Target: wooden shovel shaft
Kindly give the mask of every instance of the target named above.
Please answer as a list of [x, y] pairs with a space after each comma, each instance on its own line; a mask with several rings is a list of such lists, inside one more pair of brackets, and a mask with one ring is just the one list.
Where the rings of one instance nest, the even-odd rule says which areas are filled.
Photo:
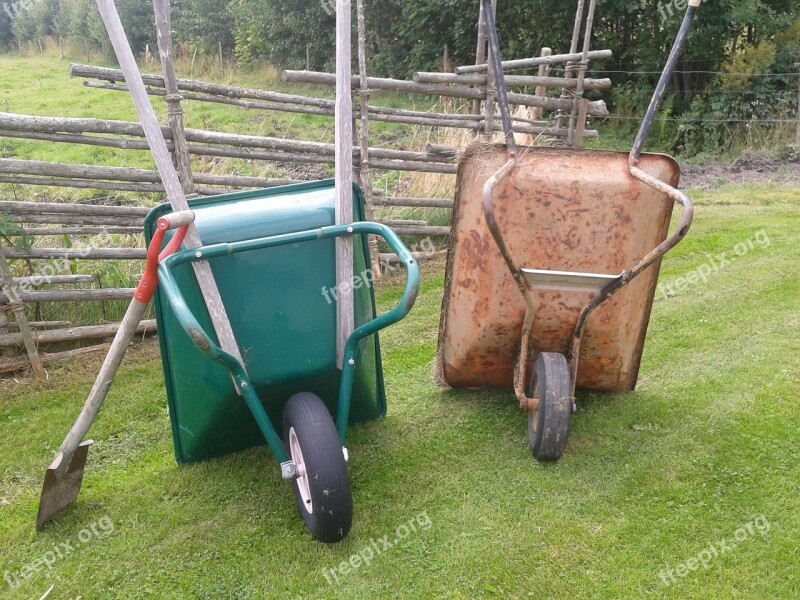
[[[128, 87], [165, 189], [169, 203], [175, 211], [189, 210], [188, 204], [176, 170], [173, 164], [159, 124], [150, 102], [140, 73], [123, 28], [113, 0], [97, 0], [97, 4], [125, 78]], [[211, 319], [222, 349], [235, 358], [244, 366], [243, 360], [209, 264], [205, 262], [194, 262], [193, 267]], [[187, 247], [198, 247], [203, 244], [194, 225], [189, 228], [186, 238]]]
[[130, 305], [120, 326], [89, 395], [79, 416], [61, 445], [61, 454], [54, 463], [58, 462], [58, 472], [60, 473], [68, 467], [75, 451], [88, 432], [94, 422], [117, 373], [128, 348], [133, 340], [148, 304], [133, 300]]

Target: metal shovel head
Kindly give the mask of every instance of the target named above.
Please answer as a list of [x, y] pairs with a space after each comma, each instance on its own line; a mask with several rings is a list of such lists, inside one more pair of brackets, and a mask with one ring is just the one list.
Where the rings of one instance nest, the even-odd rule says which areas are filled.
[[56, 515], [75, 501], [81, 489], [89, 448], [93, 444], [93, 440], [86, 440], [79, 445], [65, 469], [61, 469], [61, 464], [65, 457], [61, 452], [47, 470], [45, 476], [40, 502], [36, 525], [37, 531], [42, 531], [45, 524]]

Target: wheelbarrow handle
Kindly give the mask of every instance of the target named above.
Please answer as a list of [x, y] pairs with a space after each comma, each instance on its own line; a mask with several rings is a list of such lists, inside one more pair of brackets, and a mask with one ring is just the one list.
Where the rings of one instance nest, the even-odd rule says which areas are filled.
[[698, 10], [702, 0], [690, 0], [683, 20], [670, 54], [639, 130], [630, 154], [630, 163], [636, 165], [641, 156], [645, 142], [648, 137], [657, 114], [671, 81], [679, 60], [685, 48], [687, 40]]
[[644, 145], [677, 65], [686, 45], [687, 39], [702, 0], [690, 0], [681, 26], [629, 156], [629, 172], [636, 179], [667, 196], [682, 208], [682, 219], [675, 232], [670, 237], [644, 257], [637, 265], [627, 270], [617, 279], [603, 289], [583, 312], [576, 327], [576, 338], [580, 338], [584, 326], [589, 315], [595, 308], [653, 264], [681, 242], [688, 233], [693, 221], [694, 207], [689, 197], [681, 191], [640, 169], [638, 165]]
[[195, 345], [206, 355], [229, 369], [263, 431], [274, 455], [279, 462], [285, 461], [286, 454], [274, 429], [254, 394], [248, 378], [241, 364], [229, 354], [222, 350], [200, 324], [187, 303], [172, 273], [175, 268], [181, 265], [201, 260], [208, 260], [237, 253], [274, 247], [290, 244], [357, 235], [371, 234], [383, 238], [404, 265], [407, 272], [407, 280], [403, 297], [394, 309], [355, 329], [349, 338], [345, 347], [337, 420], [337, 429], [343, 444], [346, 432], [358, 344], [364, 338], [399, 321], [407, 315], [415, 303], [420, 283], [420, 271], [417, 261], [395, 232], [384, 225], [372, 222], [359, 222], [346, 225], [329, 226], [316, 229], [230, 243], [212, 245], [179, 252], [165, 259], [158, 267], [159, 284], [179, 323]]
[[403, 297], [394, 309], [359, 327], [352, 333], [345, 345], [337, 415], [337, 430], [341, 444], [345, 444], [347, 427], [349, 419], [350, 404], [357, 357], [357, 350], [359, 342], [363, 339], [389, 326], [398, 322], [408, 315], [415, 303], [418, 294], [420, 282], [420, 271], [418, 263], [413, 256], [394, 231], [387, 227], [376, 223], [358, 223], [357, 225], [368, 225], [375, 230], [367, 232], [382, 237], [404, 265], [407, 273], [407, 279]]
[[664, 194], [681, 207], [682, 212], [681, 221], [673, 234], [639, 261], [635, 266], [627, 270], [618, 278], [601, 290], [581, 312], [573, 336], [571, 348], [573, 388], [576, 384], [581, 340], [589, 318], [596, 309], [617, 292], [660, 259], [681, 242], [689, 232], [694, 216], [694, 206], [689, 197], [681, 191], [640, 169], [639, 164], [643, 148], [680, 58], [685, 48], [689, 33], [702, 0], [690, 0], [681, 26], [629, 156], [628, 166], [631, 176], [652, 188]]
[[490, 58], [495, 75], [495, 84], [497, 91], [502, 122], [507, 149], [510, 156], [515, 156], [517, 151], [516, 141], [514, 135], [504, 71], [501, 56], [495, 16], [492, 6], [492, 0], [481, 0], [486, 25], [490, 54]]
[[374, 234], [384, 239], [406, 267], [408, 275], [404, 297], [396, 309], [356, 329], [350, 337], [360, 339], [401, 320], [410, 310], [414, 303], [419, 285], [419, 268], [412, 254], [394, 232], [382, 224], [367, 222], [360, 222], [347, 225], [329, 226], [316, 229], [231, 243], [211, 245], [182, 251], [167, 258], [157, 265], [160, 285], [178, 321], [197, 347], [207, 356], [232, 368], [232, 357], [223, 351], [201, 326], [186, 302], [172, 273], [175, 268], [186, 263], [209, 260], [223, 256], [291, 244], [363, 234]]

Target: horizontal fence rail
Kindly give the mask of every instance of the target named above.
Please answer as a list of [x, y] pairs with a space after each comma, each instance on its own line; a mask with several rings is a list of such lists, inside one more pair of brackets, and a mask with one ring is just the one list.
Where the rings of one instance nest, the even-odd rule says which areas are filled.
[[[121, 302], [130, 300], [134, 292], [125, 278], [115, 278], [116, 286], [102, 287], [102, 276], [80, 273], [85, 269], [116, 269], [118, 260], [138, 270], [146, 257], [142, 234], [144, 220], [151, 208], [129, 205], [123, 198], [114, 205], [0, 201], [0, 220], [7, 243], [15, 238], [23, 242], [3, 249], [4, 263], [17, 262], [16, 276], [6, 268], [0, 298], [0, 344], [7, 358], [0, 359], [0, 374], [27, 367], [28, 360], [7, 357], [10, 348], [34, 340], [35, 345], [107, 340], [119, 330], [117, 323], [74, 327], [61, 313], [18, 323], [7, 317], [26, 305], [51, 307], [74, 302]], [[411, 81], [362, 76], [352, 78], [357, 120], [421, 127], [467, 130], [489, 141], [496, 126], [495, 74], [488, 71], [486, 64], [457, 68], [454, 73], [418, 72]], [[603, 50], [581, 54], [553, 55], [503, 62], [503, 71], [539, 67], [538, 75], [504, 74], [509, 102], [518, 108], [511, 117], [515, 133], [537, 140], [542, 136], [572, 143], [576, 129], [575, 115], [579, 106], [577, 145], [599, 132], [585, 128], [587, 117], [609, 115], [605, 102], [582, 98], [584, 92], [609, 90], [611, 79], [574, 78], [576, 68], [585, 69], [587, 61], [609, 58], [612, 52]], [[254, 161], [280, 165], [334, 165], [336, 148], [332, 143], [174, 127], [172, 120], [161, 131], [169, 150], [176, 156]], [[163, 199], [164, 189], [157, 171], [147, 168], [59, 163], [8, 157], [0, 159], [0, 184], [48, 186], [154, 195], [156, 203]], [[142, 126], [137, 122], [92, 118], [43, 117], [0, 112], [0, 137], [46, 143], [69, 144], [125, 151], [148, 152], [149, 148]], [[335, 100], [178, 78], [178, 95], [169, 96], [162, 75], [142, 74], [149, 95], [166, 100], [172, 111], [179, 100], [236, 106], [246, 110], [260, 110], [334, 118]], [[420, 150], [371, 147], [364, 128], [362, 142], [354, 149], [352, 159], [360, 177], [372, 171], [429, 173], [448, 177], [456, 174], [462, 149], [433, 143]], [[364, 186], [368, 212], [383, 209], [375, 219], [405, 236], [448, 239], [450, 226], [429, 224], [430, 216], [454, 209], [453, 199], [393, 197], [374, 192], [368, 179]], [[208, 196], [234, 190], [272, 187], [299, 183], [297, 178], [190, 172], [196, 194]], [[380, 106], [369, 102], [370, 93], [384, 91], [467, 101], [461, 103], [441, 102], [441, 106], [461, 105], [472, 114], [438, 108], [427, 111]], [[70, 77], [82, 79], [85, 87], [129, 93], [121, 70], [74, 63], [69, 68]], [[335, 74], [307, 71], [283, 71], [283, 82], [335, 86]], [[106, 350], [108, 344], [38, 355], [42, 363]], [[371, 256], [389, 269], [396, 265], [396, 257], [379, 253], [371, 242]], [[565, 77], [549, 76], [548, 65], [566, 64]], [[156, 331], [155, 320], [146, 320], [138, 329], [142, 335]], [[441, 252], [414, 253], [419, 260], [442, 256]], [[426, 220], [413, 217], [423, 208]], [[573, 114], [571, 123], [565, 127], [564, 117]], [[448, 222], [446, 213], [436, 223]], [[56, 273], [53, 264], [62, 264]]]
[[[43, 202], [0, 201], [0, 214], [6, 224], [5, 235], [12, 238], [16, 236], [51, 236], [55, 239], [86, 235], [91, 244], [93, 236], [103, 233], [121, 232], [131, 235], [142, 235], [145, 217], [151, 209], [146, 207]], [[60, 287], [94, 285], [101, 283], [98, 276], [85, 274], [54, 274], [45, 270], [39, 275], [14, 277], [15, 297], [26, 304], [76, 302], [128, 301], [133, 297], [134, 288]], [[60, 261], [144, 261], [147, 251], [141, 247], [32, 247], [5, 248], [5, 257], [11, 261], [46, 261], [45, 266]], [[114, 334], [116, 325], [70, 327], [69, 321], [32, 321], [28, 324], [35, 333], [35, 343], [48, 344], [104, 338]], [[430, 226], [423, 220], [384, 219], [378, 221], [393, 228], [398, 234], [410, 236], [445, 237], [451, 232], [448, 226]], [[15, 323], [3, 317], [12, 300], [4, 287], [0, 293], [0, 348], [19, 345], [24, 342], [24, 336]], [[428, 198], [391, 198], [379, 196], [374, 200], [377, 206], [396, 207], [429, 208], [449, 210], [453, 205], [453, 201]], [[154, 331], [155, 323], [147, 320], [140, 329], [141, 334]], [[58, 356], [73, 356], [69, 353], [53, 353], [48, 360], [56, 360]], [[7, 364], [0, 361], [0, 373], [6, 372]], [[44, 287], [58, 289], [38, 289]]]
[[[335, 104], [332, 100], [182, 79], [177, 79], [178, 89], [186, 100], [227, 104], [246, 108], [335, 117]], [[416, 111], [369, 105], [366, 111], [371, 121], [431, 127], [456, 128], [480, 131], [485, 128], [486, 116]], [[369, 89], [448, 97], [483, 100], [487, 93], [478, 89], [452, 88], [446, 85], [424, 85], [413, 81], [379, 78], [368, 78]], [[84, 78], [86, 86], [127, 92], [121, 70], [73, 63], [70, 67], [70, 76]], [[510, 101], [514, 104], [564, 110], [571, 108], [571, 102], [520, 94], [510, 94]], [[285, 81], [318, 84], [331, 86], [335, 84], [335, 75], [305, 71], [286, 71], [283, 76]], [[517, 133], [536, 135], [566, 136], [566, 130], [554, 129], [544, 122], [529, 124], [517, 117], [515, 127]], [[149, 94], [156, 96], [165, 96], [163, 76], [142, 74]], [[590, 114], [604, 115], [609, 113], [603, 101], [592, 104]], [[550, 77], [553, 87], [570, 86], [569, 80]], [[598, 89], [606, 89], [604, 81], [610, 86], [610, 80], [597, 80]], [[359, 89], [359, 80], [356, 76], [353, 80], [353, 90]], [[596, 137], [597, 131], [587, 131], [587, 137]], [[361, 119], [360, 110], [354, 110], [354, 118]], [[514, 85], [520, 85], [522, 81], [514, 80]]]

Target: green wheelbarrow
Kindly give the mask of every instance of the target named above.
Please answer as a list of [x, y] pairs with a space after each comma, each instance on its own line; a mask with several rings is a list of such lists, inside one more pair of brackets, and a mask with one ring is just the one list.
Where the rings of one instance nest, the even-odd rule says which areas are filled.
[[[346, 434], [349, 423], [376, 418], [386, 413], [378, 342], [374, 334], [406, 317], [415, 302], [420, 278], [418, 264], [397, 235], [383, 224], [364, 222], [332, 226], [334, 193], [332, 181], [265, 192], [236, 194], [192, 204], [196, 226], [207, 246], [175, 253], [159, 263], [159, 289], [156, 302], [165, 375], [178, 462], [202, 461], [265, 442], [280, 465], [283, 478], [293, 482], [296, 500], [304, 522], [317, 540], [330, 543], [340, 541], [349, 531], [352, 520], [352, 501], [347, 466]], [[350, 285], [356, 289], [356, 326], [345, 347], [342, 370], [336, 368], [335, 332], [336, 328], [334, 238], [356, 235], [356, 272]], [[408, 270], [405, 292], [396, 309], [375, 318], [366, 235], [380, 236]], [[211, 265], [247, 367], [219, 348], [189, 267], [191, 262], [208, 260]], [[236, 398], [230, 390], [231, 377], [242, 399]], [[147, 223], [162, 215], [163, 209], [155, 211]], [[282, 418], [282, 433], [273, 424]]]
[[[202, 462], [266, 443], [281, 468], [282, 479], [292, 482], [301, 517], [315, 539], [329, 544], [342, 540], [351, 528], [353, 512], [345, 443], [348, 425], [384, 416], [386, 407], [378, 331], [403, 319], [413, 307], [420, 283], [419, 265], [397, 235], [385, 225], [363, 221], [363, 196], [354, 186], [354, 222], [335, 226], [335, 196], [333, 180], [194, 200], [188, 212], [173, 213], [167, 204], [154, 209], [144, 223], [149, 256], [147, 269], [115, 343], [87, 403], [46, 476], [37, 526], [41, 528], [48, 519], [75, 500], [79, 491], [90, 441], [80, 443], [97, 415], [136, 325], [153, 292], [176, 460], [180, 463]], [[382, 238], [405, 266], [407, 277], [404, 295], [394, 310], [380, 316], [376, 315], [367, 241], [369, 234]], [[191, 265], [199, 260], [209, 262], [244, 360], [244, 364], [221, 349]], [[355, 327], [344, 348], [344, 358], [339, 369], [336, 350], [337, 296], [343, 284], [353, 290]], [[336, 282], [335, 239], [352, 236], [354, 243], [354, 274], [351, 282]], [[189, 223], [193, 222], [204, 244], [198, 248], [178, 250]]]

